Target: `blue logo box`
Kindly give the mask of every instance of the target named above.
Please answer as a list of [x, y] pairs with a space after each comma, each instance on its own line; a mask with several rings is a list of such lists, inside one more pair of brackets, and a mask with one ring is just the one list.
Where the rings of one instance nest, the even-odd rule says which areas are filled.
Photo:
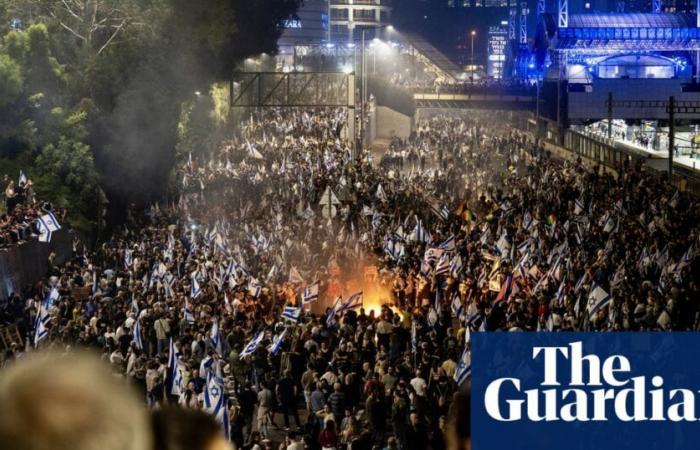
[[682, 450], [700, 448], [700, 333], [472, 333], [472, 345], [472, 449], [477, 450]]

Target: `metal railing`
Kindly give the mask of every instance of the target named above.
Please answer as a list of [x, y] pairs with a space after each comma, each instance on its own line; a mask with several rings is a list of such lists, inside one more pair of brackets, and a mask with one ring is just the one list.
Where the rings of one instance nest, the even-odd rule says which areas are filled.
[[[549, 143], [555, 145], [593, 162], [598, 163], [619, 172], [625, 162], [632, 163], [641, 162], [646, 170], [657, 176], [663, 177], [667, 176], [667, 171], [658, 169], [649, 164], [649, 157], [617, 147], [605, 138], [592, 134], [586, 134], [571, 130], [564, 130], [562, 143], [556, 142], [556, 139], [544, 139]], [[681, 165], [675, 163], [671, 183], [678, 188], [700, 196], [700, 175]]]

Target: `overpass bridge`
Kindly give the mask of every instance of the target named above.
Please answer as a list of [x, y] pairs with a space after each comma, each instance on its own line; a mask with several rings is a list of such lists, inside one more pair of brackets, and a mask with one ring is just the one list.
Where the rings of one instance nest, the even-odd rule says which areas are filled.
[[537, 94], [527, 90], [517, 91], [504, 91], [501, 89], [495, 89], [482, 88], [477, 91], [460, 93], [438, 93], [416, 92], [413, 95], [416, 108], [445, 108], [495, 110], [536, 110]]

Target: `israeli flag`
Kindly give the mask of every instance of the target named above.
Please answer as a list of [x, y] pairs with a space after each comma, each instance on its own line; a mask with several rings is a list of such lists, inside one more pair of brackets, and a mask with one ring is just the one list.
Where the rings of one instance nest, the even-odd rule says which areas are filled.
[[282, 313], [282, 318], [290, 320], [294, 322], [298, 322], [302, 312], [301, 308], [289, 307], [285, 307]]
[[452, 297], [451, 306], [451, 310], [453, 317], [459, 318], [461, 315], [464, 309], [458, 292], [455, 292]]
[[449, 268], [450, 269], [450, 273], [453, 278], [459, 278], [459, 276], [463, 268], [463, 264], [461, 256], [458, 254], [451, 260]]
[[458, 365], [454, 375], [454, 380], [460, 387], [464, 381], [471, 376], [471, 356], [469, 348], [465, 348]]
[[135, 296], [132, 295], [132, 301], [130, 309], [130, 312], [137, 316], [138, 316], [140, 311], [137, 300], [136, 300]]
[[348, 299], [341, 301], [339, 306], [337, 312], [342, 312], [350, 310], [357, 308], [362, 307], [363, 301], [363, 292], [361, 291], [351, 295]]
[[338, 297], [331, 308], [328, 311], [326, 315], [326, 327], [334, 327], [337, 323], [336, 316], [338, 307], [342, 302], [342, 298]]
[[528, 249], [530, 245], [530, 240], [529, 238], [525, 240], [522, 243], [518, 244], [517, 249], [520, 254], [521, 254], [525, 253]]
[[455, 238], [452, 234], [449, 238], [439, 245], [439, 248], [444, 250], [448, 252], [456, 251]]
[[560, 307], [563, 306], [565, 292], [565, 280], [563, 280], [560, 285], [558, 289], [556, 294], [556, 298]]
[[218, 321], [215, 317], [210, 332], [210, 343], [212, 348], [216, 351], [219, 356], [223, 356], [223, 350], [222, 339], [219, 330]]
[[609, 303], [611, 299], [610, 295], [603, 289], [601, 287], [594, 283], [588, 297], [587, 309], [590, 317]]
[[264, 331], [259, 331], [254, 337], [244, 348], [240, 355], [240, 359], [241, 359], [254, 353], [258, 346], [262, 341], [264, 337]]
[[45, 305], [40, 305], [35, 318], [34, 325], [34, 346], [37, 347], [40, 341], [47, 337], [48, 333], [48, 330], [45, 325], [49, 322], [50, 318], [48, 310], [43, 306]]
[[260, 294], [262, 288], [260, 284], [256, 279], [252, 278], [251, 278], [250, 282], [249, 280], [248, 292], [252, 297], [258, 298]]
[[441, 258], [444, 253], [444, 250], [439, 248], [430, 248], [425, 251], [424, 256], [424, 262], [429, 264], [433, 263], [437, 261]]
[[202, 292], [198, 282], [196, 278], [197, 277], [193, 275], [191, 279], [192, 279], [191, 292], [191, 298], [194, 299], [198, 297]]
[[57, 288], [53, 286], [46, 298], [44, 303], [47, 310], [47, 311], [51, 309], [54, 305], [56, 301], [58, 301], [60, 295]]
[[139, 319], [134, 322], [133, 334], [132, 341], [140, 351], [144, 351], [143, 336], [141, 327]]
[[429, 242], [430, 240], [429, 234], [427, 232], [423, 227], [422, 222], [418, 221], [412, 233], [410, 238], [412, 241], [423, 242]]
[[576, 284], [574, 288], [574, 292], [578, 292], [583, 286], [586, 275], [585, 272], [580, 278]]
[[199, 374], [201, 377], [208, 378], [210, 372], [212, 372], [214, 364], [217, 361], [212, 357], [208, 355], [201, 361], [199, 369]]
[[274, 337], [273, 343], [271, 347], [270, 352], [273, 356], [277, 354], [281, 348], [287, 333], [288, 329], [286, 327], [280, 334]]
[[605, 223], [603, 230], [603, 232], [608, 233], [612, 231], [615, 227], [615, 222], [614, 218], [611, 214]]
[[168, 369], [170, 376], [171, 383], [170, 394], [173, 395], [179, 396], [183, 388], [183, 377], [182, 373], [184, 364], [180, 360], [180, 355], [175, 346], [172, 338], [170, 338], [169, 347], [169, 352]]
[[195, 318], [192, 310], [186, 297], [185, 300], [184, 307], [183, 309], [184, 319], [188, 324], [192, 324], [195, 322]]
[[134, 251], [126, 249], [124, 255], [124, 260], [125, 268], [131, 268], [133, 264], [133, 252]]
[[387, 201], [387, 197], [385, 192], [381, 184], [379, 184], [377, 189], [376, 196], [380, 201], [385, 202]]
[[579, 215], [583, 212], [585, 211], [585, 207], [584, 203], [582, 199], [575, 199], [574, 203], [575, 203], [574, 213], [575, 215]]
[[50, 242], [51, 238], [53, 232], [60, 230], [61, 228], [52, 212], [50, 212], [38, 218], [39, 242]]
[[222, 425], [224, 434], [226, 440], [230, 440], [230, 422], [228, 418], [228, 403], [225, 394], [223, 379], [215, 375], [210, 372], [208, 376], [207, 383], [204, 390], [204, 410], [215, 418], [217, 422]]
[[398, 260], [397, 247], [401, 244], [398, 244], [393, 241], [387, 237], [384, 241], [383, 248], [384, 253], [390, 257], [394, 260]]
[[435, 275], [439, 275], [451, 272], [450, 271], [450, 260], [447, 253], [444, 253], [441, 257], [437, 264], [435, 268]]
[[319, 289], [320, 285], [318, 281], [317, 281], [304, 289], [302, 296], [303, 304], [305, 304], [319, 300]]

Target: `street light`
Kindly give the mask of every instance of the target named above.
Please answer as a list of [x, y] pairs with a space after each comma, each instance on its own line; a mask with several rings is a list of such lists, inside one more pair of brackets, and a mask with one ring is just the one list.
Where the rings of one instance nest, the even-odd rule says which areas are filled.
[[476, 31], [472, 30], [470, 34], [471, 36], [471, 69], [472, 73], [471, 78], [472, 83], [474, 83], [475, 66], [474, 65], [474, 39], [476, 35]]
[[[361, 87], [360, 128], [360, 144], [362, 150], [364, 141], [364, 124], [365, 112], [367, 100], [366, 101], [367, 89], [367, 81], [366, 58], [365, 54], [366, 52], [365, 36], [366, 28], [362, 28], [361, 55], [361, 69], [360, 75], [361, 83]], [[393, 25], [382, 25], [374, 28], [375, 32], [385, 28], [391, 32], [395, 31]]]

